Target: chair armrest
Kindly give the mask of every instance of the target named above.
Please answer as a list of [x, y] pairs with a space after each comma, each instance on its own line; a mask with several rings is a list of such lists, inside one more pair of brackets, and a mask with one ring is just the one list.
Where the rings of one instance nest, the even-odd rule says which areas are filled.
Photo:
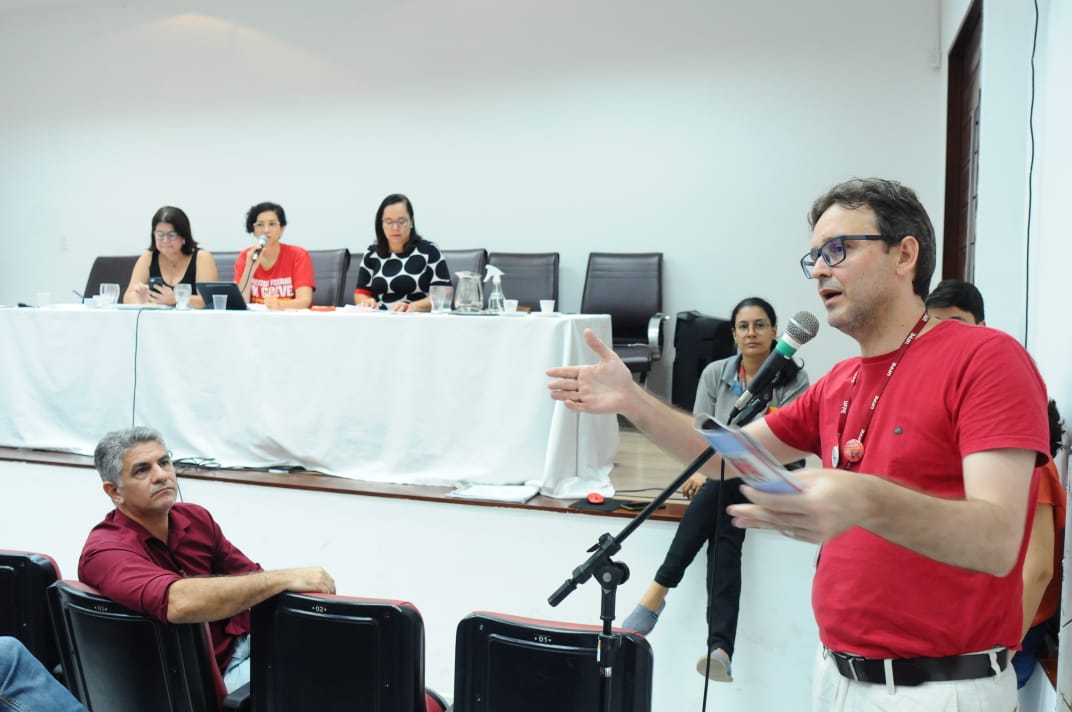
[[232, 710], [237, 710], [240, 712], [249, 712], [251, 709], [251, 702], [250, 683], [246, 683], [225, 697], [222, 702], [222, 709], [227, 711]]
[[661, 359], [664, 336], [664, 324], [668, 321], [670, 317], [662, 313], [656, 313], [650, 317], [647, 330], [648, 338], [648, 345], [651, 355], [651, 359], [653, 362]]

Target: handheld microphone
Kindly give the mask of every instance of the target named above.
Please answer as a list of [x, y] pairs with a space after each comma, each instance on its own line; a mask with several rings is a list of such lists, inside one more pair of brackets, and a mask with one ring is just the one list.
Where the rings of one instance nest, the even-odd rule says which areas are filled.
[[263, 234], [257, 237], [257, 246], [254, 250], [251, 257], [251, 262], [256, 262], [261, 252], [266, 245], [267, 241], [267, 237]]
[[782, 337], [741, 396], [736, 402], [730, 417], [730, 422], [746, 407], [755, 395], [764, 392], [786, 365], [791, 361], [797, 350], [816, 336], [819, 328], [818, 319], [810, 312], [803, 310], [798, 312], [790, 319]]

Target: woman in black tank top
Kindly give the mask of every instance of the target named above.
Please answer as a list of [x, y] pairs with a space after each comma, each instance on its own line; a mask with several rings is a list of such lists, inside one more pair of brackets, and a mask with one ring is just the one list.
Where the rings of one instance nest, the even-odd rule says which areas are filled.
[[[123, 301], [128, 304], [147, 304], [174, 305], [176, 301], [172, 286], [181, 283], [190, 284], [192, 289], [190, 307], [203, 308], [204, 302], [196, 290], [196, 282], [218, 281], [218, 275], [215, 261], [210, 252], [199, 248], [193, 237], [188, 217], [179, 207], [165, 206], [158, 209], [151, 220], [150, 247], [137, 259]], [[150, 288], [149, 283], [152, 278], [158, 278]]]

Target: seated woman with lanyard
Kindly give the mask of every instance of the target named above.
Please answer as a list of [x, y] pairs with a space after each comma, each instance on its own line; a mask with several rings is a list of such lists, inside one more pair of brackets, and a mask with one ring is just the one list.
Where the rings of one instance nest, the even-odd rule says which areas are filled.
[[315, 282], [314, 270], [309, 253], [304, 248], [280, 242], [287, 225], [286, 213], [279, 204], [264, 202], [250, 207], [246, 217], [246, 231], [258, 240], [258, 244], [247, 248], [241, 252], [235, 262], [234, 279], [248, 304], [263, 304], [271, 309], [307, 309], [312, 305]]
[[[676, 587], [703, 544], [708, 542], [708, 628], [707, 653], [698, 660], [697, 671], [717, 681], [732, 682], [731, 661], [734, 652], [741, 584], [741, 553], [746, 529], [734, 527], [725, 509], [728, 505], [747, 501], [740, 492], [740, 479], [735, 477], [723, 483], [721, 499], [722, 517], [718, 516], [720, 482], [698, 473], [685, 482], [681, 490], [691, 501], [682, 518], [663, 563], [635, 609], [623, 622], [622, 627], [647, 634], [654, 628], [670, 588]], [[777, 342], [777, 318], [773, 307], [765, 300], [755, 297], [742, 300], [732, 310], [733, 337], [739, 354], [709, 364], [701, 374], [693, 410], [698, 414], [708, 414], [725, 423], [738, 399], [766, 360]], [[760, 395], [766, 400], [768, 412], [797, 398], [809, 385], [807, 374], [795, 363], [791, 363], [775, 378], [769, 391]], [[718, 538], [717, 562], [713, 549]]]
[[403, 194], [390, 194], [382, 201], [376, 214], [374, 225], [377, 241], [367, 249], [360, 266], [354, 294], [354, 303], [359, 306], [397, 311], [430, 311], [429, 287], [433, 285], [451, 285], [447, 264], [436, 245], [422, 238], [416, 230], [411, 201]]
[[174, 284], [191, 284], [190, 307], [201, 308], [205, 303], [196, 290], [196, 282], [216, 281], [218, 277], [215, 260], [209, 252], [199, 248], [193, 237], [187, 215], [179, 207], [163, 206], [152, 217], [149, 248], [136, 261], [129, 284], [123, 296], [123, 302], [127, 304], [152, 304], [175, 305]]

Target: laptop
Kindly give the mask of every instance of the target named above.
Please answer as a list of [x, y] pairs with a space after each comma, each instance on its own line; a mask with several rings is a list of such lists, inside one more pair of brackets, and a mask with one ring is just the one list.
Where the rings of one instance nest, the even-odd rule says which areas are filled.
[[236, 283], [232, 282], [196, 282], [197, 292], [204, 300], [206, 309], [213, 309], [213, 295], [222, 294], [227, 296], [226, 310], [246, 310], [247, 306]]

